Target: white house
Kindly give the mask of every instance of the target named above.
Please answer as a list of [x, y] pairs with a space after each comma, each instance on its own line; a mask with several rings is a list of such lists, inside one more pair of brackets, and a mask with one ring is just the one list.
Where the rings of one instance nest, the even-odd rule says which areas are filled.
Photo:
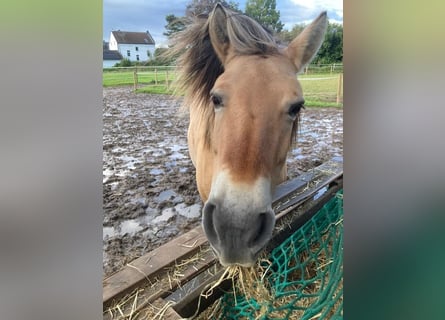
[[145, 61], [149, 60], [154, 56], [155, 46], [155, 42], [154, 40], [148, 31], [144, 32], [131, 32], [123, 31], [117, 30], [119, 31], [112, 31], [110, 35], [109, 45], [109, 49], [117, 51], [121, 54], [123, 58], [129, 59], [131, 61]]

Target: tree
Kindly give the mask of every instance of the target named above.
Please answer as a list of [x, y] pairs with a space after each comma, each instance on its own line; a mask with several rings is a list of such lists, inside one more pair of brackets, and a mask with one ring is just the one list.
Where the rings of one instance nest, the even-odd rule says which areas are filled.
[[186, 7], [185, 13], [185, 17], [178, 17], [173, 14], [170, 14], [165, 17], [167, 24], [165, 26], [166, 32], [162, 33], [169, 38], [176, 33], [185, 29], [186, 25], [186, 17], [190, 18], [195, 16], [204, 15], [208, 15], [213, 9], [216, 4], [220, 3], [224, 6], [238, 12], [242, 12], [238, 8], [238, 3], [231, 1], [227, 2], [218, 0], [191, 0], [189, 4]]
[[249, 16], [257, 21], [265, 27], [278, 34], [283, 29], [284, 25], [280, 20], [280, 12], [276, 8], [276, 0], [247, 0], [245, 10], [245, 14]]
[[279, 37], [283, 42], [287, 44], [291, 42], [297, 35], [301, 33], [306, 26], [305, 24], [296, 24], [290, 31], [285, 29], [286, 30], [282, 30], [278, 35]]
[[170, 14], [166, 16], [167, 25], [164, 26], [167, 31], [163, 33], [165, 36], [170, 37], [174, 34], [178, 32], [183, 30], [185, 27], [184, 19], [179, 17], [177, 17], [173, 14]]
[[313, 61], [313, 63], [318, 64], [327, 64], [339, 62], [342, 62], [343, 58], [343, 25], [336, 23], [330, 23], [329, 21], [326, 33], [325, 39]]
[[[326, 33], [325, 38], [317, 54], [313, 59], [312, 63], [317, 64], [328, 64], [342, 62], [343, 56], [343, 27], [341, 24], [333, 23], [328, 22], [328, 25]], [[307, 25], [305, 24], [296, 24], [290, 31], [286, 30], [280, 31], [279, 37], [283, 42], [287, 44], [291, 42], [294, 38], [300, 34]]]
[[217, 3], [220, 3], [224, 6], [232, 10], [239, 12], [241, 12], [238, 8], [238, 3], [231, 1], [227, 2], [223, 0], [191, 0], [191, 1], [186, 7], [186, 15], [187, 17], [191, 17], [201, 15], [208, 15], [213, 9]]

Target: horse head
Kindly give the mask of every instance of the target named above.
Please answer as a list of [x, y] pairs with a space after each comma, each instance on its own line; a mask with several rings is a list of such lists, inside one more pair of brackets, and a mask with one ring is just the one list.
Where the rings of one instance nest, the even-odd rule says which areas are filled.
[[186, 71], [186, 101], [190, 110], [190, 125], [188, 135], [189, 151], [196, 170], [198, 190], [204, 203], [202, 225], [208, 239], [223, 265], [251, 266], [256, 260], [258, 255], [270, 240], [275, 223], [275, 215], [272, 209], [272, 198], [275, 186], [287, 179], [286, 158], [296, 132], [300, 111], [304, 103], [303, 93], [296, 75], [313, 57], [322, 43], [327, 25], [326, 12], [322, 13], [310, 24], [286, 47], [281, 48], [267, 31], [252, 19], [229, 10], [217, 4], [206, 21], [202, 22], [199, 28], [195, 27], [194, 42], [189, 45], [189, 52], [182, 58]]

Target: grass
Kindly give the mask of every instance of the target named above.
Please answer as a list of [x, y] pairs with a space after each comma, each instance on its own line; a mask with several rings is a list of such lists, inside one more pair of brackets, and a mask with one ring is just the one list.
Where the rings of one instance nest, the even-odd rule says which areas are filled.
[[304, 93], [305, 101], [305, 105], [311, 107], [340, 107], [344, 104], [336, 104], [339, 76], [339, 74], [311, 74], [309, 75], [299, 75], [298, 78], [302, 87]]
[[139, 88], [135, 91], [138, 93], [158, 94], [162, 94], [173, 95], [174, 93], [174, 91], [172, 87], [171, 86], [168, 90], [165, 85], [149, 85], [151, 86], [147, 86], [140, 88]]
[[343, 103], [329, 102], [324, 102], [322, 101], [305, 99], [305, 107], [308, 108], [308, 107], [310, 108], [314, 107], [315, 108], [321, 108], [334, 107], [341, 108], [343, 107]]
[[[103, 86], [105, 87], [127, 85], [134, 85], [134, 71], [122, 71], [120, 72], [103, 72]], [[148, 85], [165, 84], [167, 77], [166, 71], [157, 71], [151, 70], [149, 71], [138, 71], [137, 75], [138, 79], [138, 85]], [[169, 70], [168, 75], [168, 79], [170, 83], [175, 77], [175, 73]]]
[[[321, 74], [298, 75], [304, 94], [306, 107], [342, 107], [343, 103], [336, 103], [339, 77], [339, 74], [334, 74], [327, 73]], [[138, 86], [137, 93], [164, 94], [173, 94], [173, 87], [170, 85], [175, 78], [175, 73], [172, 69], [168, 71], [168, 77], [169, 87], [166, 86], [167, 74], [166, 70], [160, 67], [156, 73], [154, 69], [148, 70], [138, 71], [137, 75], [138, 79]], [[126, 71], [103, 71], [103, 87], [122, 86], [134, 86], [134, 74], [132, 70]]]

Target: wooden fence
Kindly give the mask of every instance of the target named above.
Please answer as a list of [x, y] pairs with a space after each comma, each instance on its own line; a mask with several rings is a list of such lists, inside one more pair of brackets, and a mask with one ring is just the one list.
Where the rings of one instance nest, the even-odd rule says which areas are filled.
[[176, 76], [176, 72], [174, 67], [166, 67], [164, 66], [160, 67], [133, 67], [134, 91], [136, 91], [140, 85], [145, 87], [148, 86], [152, 86], [156, 87], [160, 86], [169, 91], [171, 85]]
[[[310, 65], [304, 68], [298, 76], [303, 89], [306, 100], [322, 103], [335, 103], [339, 105], [343, 103], [343, 64], [331, 64], [329, 65]], [[124, 84], [128, 85], [132, 84], [135, 91], [142, 88], [144, 91], [162, 93], [171, 92], [173, 82], [176, 78], [177, 74], [176, 70], [174, 66], [136, 66], [134, 67], [126, 67], [110, 68], [104, 69], [104, 73], [116, 75], [116, 77], [126, 78], [120, 85]]]
[[[199, 226], [134, 260], [119, 271], [103, 280], [103, 320], [124, 319], [182, 319], [192, 317], [197, 310], [199, 314], [223, 294], [232, 288], [230, 280], [222, 282], [209, 293], [208, 289], [211, 284], [215, 284], [224, 271], [210, 248], [202, 228]], [[273, 235], [265, 251], [269, 252], [280, 244], [310, 219], [343, 187], [343, 158], [334, 158], [296, 178], [285, 182], [277, 187], [273, 200], [273, 208], [276, 213], [277, 220]], [[204, 291], [209, 294], [203, 296]]]

